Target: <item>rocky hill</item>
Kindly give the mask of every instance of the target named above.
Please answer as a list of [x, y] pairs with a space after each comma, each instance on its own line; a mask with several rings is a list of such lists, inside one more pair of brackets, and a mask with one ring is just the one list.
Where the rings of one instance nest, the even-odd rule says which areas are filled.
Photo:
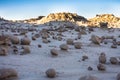
[[85, 22], [87, 21], [87, 19], [83, 17], [78, 15], [75, 13], [68, 13], [62, 12], [64, 13], [52, 13], [47, 16], [42, 18], [43, 19], [37, 20], [38, 25], [39, 24], [41, 24], [52, 21], [67, 21], [74, 22], [78, 21]]
[[[34, 18], [23, 20], [15, 21], [17, 24], [17, 22], [20, 23], [35, 24], [36, 25], [43, 24], [47, 24], [45, 23], [50, 24], [48, 23], [52, 24], [51, 23], [54, 25], [53, 23], [58, 22], [60, 23], [61, 21], [61, 24], [67, 21], [67, 22], [71, 22], [78, 25], [79, 26], [87, 26], [100, 27], [100, 24], [103, 23], [107, 23], [108, 27], [111, 28], [109, 27], [116, 28], [120, 28], [120, 17], [116, 17], [115, 15], [111, 14], [103, 14], [97, 15], [93, 18], [88, 19], [82, 16], [80, 16], [75, 13], [69, 13], [63, 12], [61, 13], [52, 13], [47, 16], [39, 16], [38, 18]], [[2, 23], [2, 24], [7, 22], [8, 23], [9, 21], [2, 18], [0, 18], [0, 23]], [[11, 20], [10, 23], [12, 23]]]
[[52, 21], [66, 21], [73, 22], [80, 26], [95, 26], [100, 27], [100, 23], [102, 22], [103, 23], [108, 23], [108, 27], [119, 28], [120, 26], [120, 18], [115, 16], [116, 15], [110, 14], [103, 14], [97, 15], [93, 18], [88, 19], [82, 16], [77, 15], [76, 13], [71, 13], [63, 12], [61, 13], [52, 13], [47, 16], [43, 17], [45, 16], [40, 16], [37, 18], [32, 18], [28, 20], [24, 20], [25, 23], [30, 23], [41, 24], [48, 23]]
[[46, 16], [39, 16], [36, 18], [27, 19], [20, 22], [29, 23], [37, 23], [37, 20], [39, 20], [43, 18], [44, 17]]
[[89, 19], [88, 18], [89, 22], [88, 25], [95, 26], [99, 26], [99, 23], [104, 22], [104, 23], [108, 23], [108, 27], [113, 27], [117, 28], [120, 27], [120, 18], [115, 16], [116, 15], [110, 14], [102, 14], [100, 15], [96, 15], [96, 17]]

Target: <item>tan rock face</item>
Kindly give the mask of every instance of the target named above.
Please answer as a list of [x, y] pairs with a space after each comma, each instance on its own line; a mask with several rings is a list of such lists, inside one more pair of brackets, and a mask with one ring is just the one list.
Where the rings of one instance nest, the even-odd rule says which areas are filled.
[[99, 24], [101, 28], [108, 28], [108, 23], [106, 22], [100, 22]]
[[4, 69], [0, 69], [0, 80], [4, 80], [8, 78], [15, 77], [19, 76], [18, 75], [16, 70], [9, 68], [2, 68]]
[[70, 22], [80, 21], [87, 22], [87, 19], [74, 13], [68, 13], [62, 12], [64, 13], [52, 13], [45, 17], [44, 17], [40, 20], [37, 22], [44, 23], [52, 21], [72, 21]]
[[[120, 25], [120, 18], [115, 16], [112, 14], [104, 14], [100, 15], [95, 15], [97, 16], [88, 20], [90, 21], [89, 25], [96, 26], [100, 26], [105, 27], [105, 25], [101, 24], [103, 25], [99, 25], [99, 23], [106, 23], [107, 22], [108, 23], [108, 27], [112, 27], [117, 28], [120, 26], [119, 23]], [[106, 25], [106, 27], [107, 27], [107, 26]]]

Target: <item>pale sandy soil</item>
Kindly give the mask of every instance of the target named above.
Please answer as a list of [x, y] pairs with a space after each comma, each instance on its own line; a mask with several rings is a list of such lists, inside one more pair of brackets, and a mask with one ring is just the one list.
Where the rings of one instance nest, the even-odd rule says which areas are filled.
[[[113, 35], [119, 41], [118, 35], [120, 35], [120, 33], [119, 29], [117, 29], [113, 32], [108, 32], [107, 30], [103, 30], [96, 28], [95, 27], [95, 31], [90, 33], [87, 32], [87, 35], [82, 35], [82, 38], [78, 40], [74, 40], [74, 42], [79, 41], [83, 43], [82, 49], [75, 49], [73, 45], [69, 45], [69, 48], [67, 52], [65, 51], [61, 51], [59, 47], [60, 44], [65, 43], [67, 42], [65, 41], [69, 38], [75, 39], [77, 36], [77, 31], [76, 33], [73, 29], [71, 32], [68, 31], [61, 34], [65, 35], [64, 40], [60, 41], [54, 40], [52, 38], [48, 38], [52, 41], [51, 42], [47, 44], [43, 43], [42, 42], [41, 38], [37, 38], [37, 40], [36, 41], [32, 41], [30, 45], [31, 51], [31, 53], [26, 55], [15, 55], [11, 53], [8, 54], [10, 55], [4, 56], [0, 56], [0, 68], [12, 68], [17, 70], [19, 78], [19, 80], [78, 80], [81, 76], [88, 75], [93, 75], [97, 77], [101, 80], [116, 80], [116, 76], [120, 69], [120, 64], [114, 65], [110, 64], [109, 60], [111, 56], [112, 57], [116, 57], [119, 58], [120, 56], [120, 47], [119, 45], [116, 49], [112, 48], [111, 47], [112, 43], [110, 42], [107, 44], [101, 43], [101, 45], [100, 46], [91, 44], [91, 41], [89, 40], [92, 34], [94, 34], [98, 36]], [[99, 62], [98, 59], [99, 55], [101, 52], [105, 52], [107, 57], [107, 63], [105, 64], [106, 68], [106, 71], [98, 71], [96, 66]], [[50, 68], [54, 68], [57, 72], [57, 77], [53, 79], [46, 78], [45, 71]], [[56, 57], [52, 57], [49, 50], [53, 48], [56, 48], [59, 52], [58, 56]], [[86, 55], [90, 58], [82, 62], [82, 57], [83, 55]], [[90, 66], [94, 69], [92, 71], [88, 71], [87, 69], [89, 65]], [[31, 32], [30, 32], [26, 34], [31, 38]], [[38, 44], [42, 44], [42, 48], [38, 48]], [[19, 36], [22, 37], [24, 36]]]

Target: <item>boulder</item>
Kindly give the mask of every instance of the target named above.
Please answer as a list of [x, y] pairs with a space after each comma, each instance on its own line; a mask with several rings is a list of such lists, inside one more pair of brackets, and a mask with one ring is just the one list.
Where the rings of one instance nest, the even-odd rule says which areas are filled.
[[0, 80], [3, 80], [8, 79], [9, 80], [9, 78], [13, 77], [17, 77], [18, 75], [17, 71], [13, 69], [9, 68], [2, 68], [4, 69], [0, 69]]
[[113, 45], [115, 44], [111, 45], [111, 48], [117, 48], [117, 45]]
[[81, 30], [80, 33], [82, 35], [86, 35], [87, 34], [85, 30]]
[[7, 42], [9, 41], [9, 38], [5, 36], [1, 35], [3, 36], [0, 36], [0, 45], [4, 45], [8, 43]]
[[58, 51], [55, 49], [51, 49], [51, 54], [54, 56], [58, 56]]
[[27, 46], [23, 46], [23, 50], [20, 55], [29, 54], [31, 51], [29, 47]]
[[40, 44], [38, 44], [38, 48], [41, 48], [43, 46]]
[[99, 62], [105, 64], [106, 62], [106, 57], [105, 53], [101, 53], [101, 55], [99, 57]]
[[120, 80], [120, 73], [118, 73], [116, 77], [116, 80]]
[[90, 65], [88, 68], [89, 71], [92, 71], [93, 69]]
[[34, 36], [32, 36], [32, 40], [36, 40], [36, 37]]
[[61, 35], [60, 37], [59, 35], [57, 38], [58, 41], [61, 41], [62, 39]]
[[84, 55], [83, 57], [82, 55], [82, 59], [84, 62], [87, 58], [88, 60], [88, 56]]
[[15, 36], [14, 35], [11, 39], [12, 44], [19, 44], [20, 42], [19, 38]]
[[42, 42], [45, 43], [49, 43], [51, 41], [47, 39], [42, 39]]
[[31, 41], [28, 37], [25, 37], [21, 39], [21, 45], [30, 45]]
[[49, 78], [55, 78], [56, 77], [56, 73], [55, 69], [48, 69], [46, 72], [46, 76]]
[[8, 54], [7, 51], [8, 53], [7, 48], [0, 48], [0, 56], [6, 56]]
[[97, 35], [92, 35], [91, 37], [91, 41], [95, 44], [96, 44], [100, 45], [101, 41], [100, 37], [96, 36]]
[[80, 42], [74, 42], [74, 47], [77, 49], [81, 49], [82, 43]]
[[106, 67], [102, 64], [101, 63], [97, 65], [97, 69], [100, 71], [105, 71], [106, 69]]
[[64, 44], [61, 44], [60, 47], [61, 50], [68, 50], [68, 45]]
[[110, 57], [110, 60], [111, 64], [117, 64], [118, 62], [117, 58], [115, 57]]
[[73, 44], [73, 39], [67, 39], [66, 43], [69, 45], [73, 45], [74, 43]]

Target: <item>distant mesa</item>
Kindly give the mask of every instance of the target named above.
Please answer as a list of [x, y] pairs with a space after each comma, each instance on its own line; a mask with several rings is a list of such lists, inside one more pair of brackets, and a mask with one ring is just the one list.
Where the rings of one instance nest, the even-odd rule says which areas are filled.
[[34, 18], [27, 20], [23, 21], [29, 23], [41, 24], [48, 23], [52, 21], [67, 21], [75, 23], [80, 26], [82, 25], [83, 26], [97, 27], [95, 26], [100, 27], [100, 23], [102, 22], [103, 23], [108, 23], [108, 27], [112, 27], [116, 28], [120, 27], [120, 18], [115, 16], [116, 15], [110, 14], [102, 14], [98, 15], [98, 14], [93, 18], [88, 19], [82, 16], [77, 15], [76, 13], [63, 12], [59, 13], [51, 13], [47, 16], [39, 16], [38, 18]]
[[86, 22], [87, 20], [87, 19], [83, 17], [78, 15], [75, 13], [68, 13], [62, 12], [64, 13], [52, 13], [47, 16], [42, 18], [42, 19], [37, 22], [40, 23], [44, 23], [52, 21], [68, 21], [72, 22], [81, 21]]
[[[68, 22], [73, 23], [79, 26], [83, 26], [96, 27], [100, 27], [101, 23], [104, 24], [105, 22], [110, 29], [110, 27], [115, 28], [120, 28], [120, 17], [116, 17], [115, 15], [111, 14], [97, 14], [95, 17], [88, 19], [82, 16], [77, 15], [76, 13], [62, 12], [60, 13], [51, 13], [47, 16], [38, 16], [37, 18], [33, 18], [24, 20], [18, 20], [13, 22], [16, 22], [33, 24], [37, 25], [41, 24], [45, 24], [49, 23], [48, 24], [52, 22], [55, 23], [59, 22], [66, 23]], [[11, 21], [5, 20], [6, 19], [0, 17], [0, 22], [2, 21], [6, 22], [10, 22], [11, 24]]]
[[96, 15], [96, 17], [89, 19], [88, 18], [89, 22], [88, 24], [92, 26], [92, 25], [97, 26], [99, 26], [100, 21], [101, 22], [108, 23], [108, 26], [111, 27], [120, 27], [120, 18], [115, 16], [112, 14], [103, 14], [99, 15]]

